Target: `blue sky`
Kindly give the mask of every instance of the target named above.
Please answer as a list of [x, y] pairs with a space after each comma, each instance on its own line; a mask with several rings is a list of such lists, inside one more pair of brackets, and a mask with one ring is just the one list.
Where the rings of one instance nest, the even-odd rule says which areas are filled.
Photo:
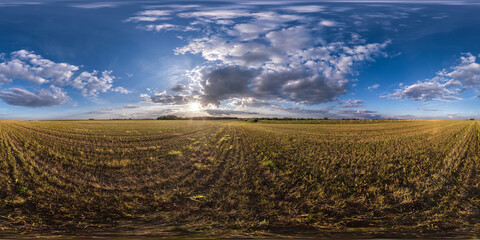
[[225, 116], [254, 117], [258, 116], [332, 118], [389, 118], [456, 119], [479, 118], [480, 58], [480, 4], [473, 1], [249, 1], [110, 1], [106, 2], [72, 1], [32, 1], [0, 1], [0, 119], [153, 118], [160, 115], [171, 114], [182, 116]]

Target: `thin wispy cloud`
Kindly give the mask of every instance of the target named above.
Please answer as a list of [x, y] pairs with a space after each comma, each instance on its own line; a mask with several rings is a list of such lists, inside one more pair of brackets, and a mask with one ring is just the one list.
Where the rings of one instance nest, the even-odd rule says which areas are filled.
[[73, 7], [77, 8], [90, 9], [109, 8], [115, 8], [120, 6], [126, 4], [125, 2], [96, 2], [94, 3], [75, 4], [70, 5]]

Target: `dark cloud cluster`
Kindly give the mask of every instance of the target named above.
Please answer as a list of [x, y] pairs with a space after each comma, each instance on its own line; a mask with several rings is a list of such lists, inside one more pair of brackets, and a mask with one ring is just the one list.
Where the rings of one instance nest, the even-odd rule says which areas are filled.
[[251, 95], [252, 93], [249, 85], [254, 77], [258, 74], [254, 71], [237, 67], [224, 67], [210, 71], [205, 71], [206, 73], [202, 75], [200, 83], [202, 92], [201, 99], [202, 104], [206, 105], [211, 104], [218, 106], [222, 100]]
[[50, 86], [49, 88], [39, 90], [35, 93], [33, 93], [24, 89], [17, 88], [13, 88], [8, 91], [0, 91], [0, 99], [1, 99], [8, 104], [18, 106], [31, 107], [35, 108], [40, 107], [48, 107], [62, 104], [66, 103], [70, 99], [64, 91], [60, 88], [54, 86]]
[[[218, 8], [158, 9], [158, 16], [153, 16], [154, 12], [141, 12], [133, 19], [128, 19], [138, 23], [154, 21], [155, 17], [174, 16], [191, 21], [190, 26], [202, 33], [198, 38], [190, 38], [185, 46], [175, 49], [176, 55], [193, 54], [203, 57], [205, 63], [196, 67], [187, 76], [191, 79], [187, 86], [179, 83], [171, 90], [180, 94], [150, 96], [152, 102], [163, 104], [188, 104], [183, 100], [198, 101], [205, 106], [210, 104], [218, 106], [227, 101], [250, 98], [257, 99], [256, 104], [276, 101], [300, 104], [305, 106], [314, 105], [336, 101], [340, 95], [347, 93], [356, 71], [355, 66], [367, 62], [374, 61], [376, 57], [385, 56], [384, 50], [390, 44], [389, 40], [379, 43], [365, 43], [357, 33], [352, 41], [342, 41], [328, 42], [318, 36], [324, 34], [326, 28], [338, 28], [341, 23], [314, 15], [304, 15], [326, 10], [324, 6], [315, 5], [307, 6], [284, 6], [280, 4], [277, 9], [243, 8]], [[172, 22], [164, 22], [157, 27], [159, 31], [182, 28]], [[249, 104], [242, 104], [244, 108]]]
[[167, 105], [184, 105], [190, 103], [192, 99], [190, 96], [180, 95], [168, 95], [164, 93], [152, 96], [144, 96], [144, 101]]
[[185, 85], [180, 84], [176, 84], [171, 90], [175, 92], [181, 92], [187, 89]]

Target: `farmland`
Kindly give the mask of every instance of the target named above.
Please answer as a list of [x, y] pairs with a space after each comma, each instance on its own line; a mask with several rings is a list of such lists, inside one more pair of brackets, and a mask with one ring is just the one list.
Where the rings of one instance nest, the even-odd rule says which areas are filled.
[[470, 235], [480, 230], [480, 200], [479, 123], [475, 121], [384, 121], [356, 123], [344, 121], [309, 124], [291, 124], [287, 122], [265, 122], [251, 123], [240, 121], [148, 121], [133, 120], [129, 121], [0, 121], [0, 229], [4, 232], [120, 232], [144, 235], [180, 234], [273, 234], [308, 233], [331, 234], [355, 233], [376, 234], [424, 234], [441, 233]]

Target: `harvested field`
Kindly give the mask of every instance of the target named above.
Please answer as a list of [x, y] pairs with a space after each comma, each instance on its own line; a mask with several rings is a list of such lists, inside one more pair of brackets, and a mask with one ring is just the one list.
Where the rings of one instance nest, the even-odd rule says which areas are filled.
[[294, 233], [345, 234], [351, 233], [374, 234], [416, 234], [443, 233], [455, 235], [471, 235], [479, 232], [480, 202], [479, 125], [478, 121], [385, 121], [357, 123], [337, 121], [296, 124], [287, 121], [250, 123], [239, 121], [148, 121], [133, 120], [129, 121], [0, 121], [0, 229], [4, 232], [49, 233], [117, 232], [141, 235], [184, 234], [228, 235], [235, 234], [290, 234]]

